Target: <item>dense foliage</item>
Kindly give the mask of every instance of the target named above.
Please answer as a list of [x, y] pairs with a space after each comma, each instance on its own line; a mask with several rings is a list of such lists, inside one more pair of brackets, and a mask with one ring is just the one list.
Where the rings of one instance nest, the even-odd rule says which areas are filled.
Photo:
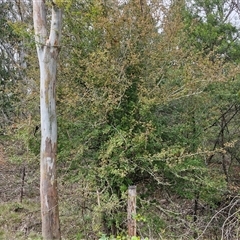
[[[64, 10], [63, 43], [59, 64], [57, 105], [58, 109], [58, 150], [60, 205], [61, 210], [63, 234], [75, 239], [108, 239], [102, 235], [120, 237], [126, 236], [126, 191], [129, 185], [136, 185], [138, 193], [137, 211], [138, 235], [152, 239], [189, 239], [193, 238], [212, 239], [236, 239], [239, 223], [237, 213], [239, 197], [239, 171], [240, 157], [238, 152], [239, 140], [239, 112], [240, 108], [239, 89], [240, 85], [239, 66], [240, 43], [238, 34], [239, 30], [228, 19], [235, 6], [226, 10], [227, 1], [195, 1], [193, 5], [186, 1], [174, 1], [169, 6], [159, 1], [144, 1], [132, 0], [121, 2], [108, 0], [102, 1], [94, 0], [82, 1], [66, 1], [63, 5]], [[21, 156], [21, 161], [38, 158], [40, 146], [38, 100], [37, 92], [38, 80], [33, 83], [33, 79], [37, 76], [36, 58], [33, 58], [32, 30], [31, 25], [27, 20], [24, 30], [20, 31], [24, 23], [12, 22], [5, 30], [9, 35], [0, 32], [0, 39], [11, 43], [13, 37], [11, 29], [25, 46], [25, 62], [30, 65], [24, 71], [25, 87], [20, 94], [10, 80], [13, 93], [17, 92], [16, 98], [6, 99], [10, 93], [1, 95], [4, 114], [12, 110], [11, 104], [18, 102], [20, 97], [26, 95], [21, 103], [23, 116], [17, 119], [17, 131], [9, 133], [14, 141], [19, 142], [27, 154]], [[12, 70], [3, 67], [1, 71], [1, 85], [4, 89]], [[12, 60], [4, 55], [0, 58], [2, 62]], [[1, 126], [7, 123], [1, 118]], [[9, 24], [3, 19], [1, 24]]]

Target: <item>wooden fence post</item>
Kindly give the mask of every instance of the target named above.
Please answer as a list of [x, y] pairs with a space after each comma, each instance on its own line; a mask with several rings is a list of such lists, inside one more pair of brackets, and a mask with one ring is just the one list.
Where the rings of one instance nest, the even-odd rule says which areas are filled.
[[131, 237], [136, 236], [136, 186], [129, 186], [128, 191], [128, 201], [127, 216], [128, 232], [128, 236]]

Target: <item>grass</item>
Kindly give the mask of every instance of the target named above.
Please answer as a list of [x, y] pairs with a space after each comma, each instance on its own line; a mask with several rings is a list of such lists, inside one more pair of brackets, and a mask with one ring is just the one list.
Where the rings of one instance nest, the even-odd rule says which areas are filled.
[[40, 212], [40, 204], [35, 202], [27, 200], [29, 201], [23, 201], [23, 203], [13, 202], [8, 202], [0, 203], [0, 213], [1, 211], [0, 220], [0, 240], [9, 240], [20, 239], [18, 240], [27, 239], [41, 239], [40, 234], [41, 227]]

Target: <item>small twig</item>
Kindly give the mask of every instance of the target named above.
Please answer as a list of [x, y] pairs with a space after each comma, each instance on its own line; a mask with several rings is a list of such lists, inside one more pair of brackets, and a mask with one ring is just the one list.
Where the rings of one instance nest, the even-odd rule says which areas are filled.
[[[226, 206], [214, 214], [210, 220], [207, 224], [203, 231], [198, 237], [198, 238], [195, 239], [197, 240], [201, 238], [199, 237], [202, 237], [210, 225], [211, 223], [216, 217], [218, 215], [230, 206], [232, 205], [233, 201], [236, 197], [238, 197], [237, 195], [234, 199], [233, 197], [233, 200]], [[239, 209], [236, 213], [233, 214], [235, 214], [240, 211]], [[222, 240], [222, 238], [220, 239]]]
[[97, 201], [99, 208], [101, 206], [100, 201], [100, 195], [98, 190], [96, 191], [97, 195]]
[[[222, 226], [222, 233], [221, 240], [225, 239], [224, 238], [224, 230], [226, 223], [230, 221], [231, 223], [231, 220], [230, 219], [235, 215], [240, 212], [240, 209], [236, 211], [226, 218]], [[229, 211], [230, 212], [234, 206], [238, 203], [239, 200], [237, 200], [231, 207]]]
[[22, 179], [20, 194], [20, 202], [22, 203], [24, 189], [25, 177], [26, 176], [25, 171], [25, 166], [23, 166], [22, 170], [22, 174], [21, 181]]

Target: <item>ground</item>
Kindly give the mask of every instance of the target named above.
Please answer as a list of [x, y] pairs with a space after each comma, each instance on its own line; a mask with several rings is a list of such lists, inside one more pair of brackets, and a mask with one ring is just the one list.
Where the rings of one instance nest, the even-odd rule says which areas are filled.
[[[39, 175], [35, 169], [36, 166], [30, 165], [28, 163], [22, 164], [10, 161], [6, 156], [5, 149], [4, 145], [0, 144], [0, 214], [0, 240], [27, 239], [39, 239], [41, 227], [40, 214], [39, 194], [38, 177]], [[25, 176], [23, 180], [23, 170], [25, 167]], [[21, 192], [23, 189], [23, 194], [21, 197]]]

